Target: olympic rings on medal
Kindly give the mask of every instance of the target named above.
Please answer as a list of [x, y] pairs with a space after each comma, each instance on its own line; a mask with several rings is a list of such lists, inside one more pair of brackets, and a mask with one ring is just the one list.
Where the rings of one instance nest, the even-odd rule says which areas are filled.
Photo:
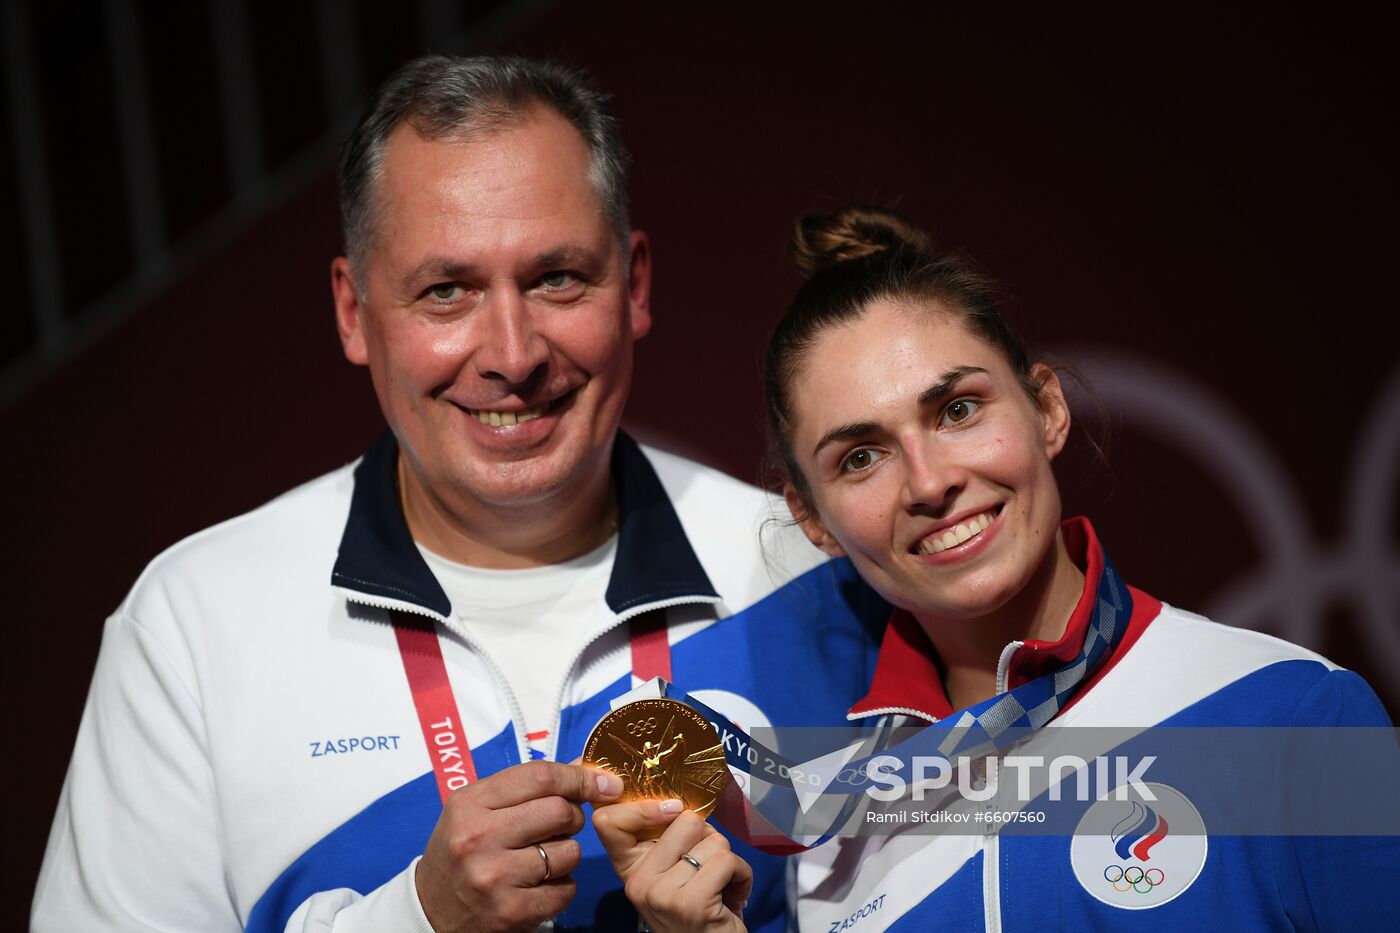
[[1145, 870], [1138, 866], [1123, 867], [1118, 865], [1108, 865], [1104, 870], [1104, 878], [1112, 885], [1114, 890], [1120, 893], [1132, 891], [1142, 894], [1148, 894], [1165, 880], [1164, 870], [1155, 867]]
[[641, 720], [630, 722], [626, 725], [626, 730], [628, 734], [634, 737], [640, 737], [654, 732], [658, 724], [655, 716]]

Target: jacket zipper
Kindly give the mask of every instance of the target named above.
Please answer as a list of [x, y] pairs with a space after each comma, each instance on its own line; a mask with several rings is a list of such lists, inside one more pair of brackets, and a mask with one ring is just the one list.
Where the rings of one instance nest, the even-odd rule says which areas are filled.
[[997, 696], [1008, 691], [1009, 665], [1016, 652], [1024, 645], [1023, 641], [1013, 640], [1006, 645], [1000, 654], [997, 666], [995, 689]]
[[562, 714], [562, 706], [565, 690], [578, 663], [589, 647], [596, 641], [622, 624], [647, 612], [683, 605], [718, 605], [722, 600], [717, 597], [691, 597], [677, 597], [632, 607], [616, 615], [613, 621], [595, 633], [580, 646], [566, 668], [565, 676], [558, 686], [555, 701], [556, 714], [551, 733], [553, 740], [550, 757], [554, 757], [558, 747], [558, 729]]
[[856, 721], [873, 716], [884, 716], [901, 715], [912, 718], [916, 718], [924, 720], [931, 724], [935, 724], [940, 721], [939, 717], [917, 709], [901, 707], [885, 707], [857, 713], [847, 713], [847, 721]]
[[521, 763], [530, 760], [528, 746], [520, 726], [524, 726], [523, 709], [500, 668], [487, 651], [459, 625], [456, 617], [445, 617], [410, 603], [367, 596], [357, 591], [344, 590], [352, 601], [375, 608], [408, 612], [431, 619], [440, 623], [480, 655], [497, 684], [503, 691], [517, 744], [517, 753]]
[[1002, 927], [1000, 896], [999, 834], [993, 833], [984, 838], [983, 849], [984, 858], [982, 875], [985, 925], [986, 933], [1001, 933]]

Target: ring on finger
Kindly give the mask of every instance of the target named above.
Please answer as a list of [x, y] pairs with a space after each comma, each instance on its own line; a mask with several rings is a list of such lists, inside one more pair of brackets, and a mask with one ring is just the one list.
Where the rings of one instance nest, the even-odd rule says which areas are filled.
[[548, 881], [552, 878], [552, 870], [548, 853], [539, 842], [533, 844], [538, 852], [543, 863], [544, 871], [544, 875], [537, 884], [542, 884]]
[[679, 856], [681, 860], [689, 864], [698, 871], [702, 866], [702, 862], [690, 853], [683, 853]]

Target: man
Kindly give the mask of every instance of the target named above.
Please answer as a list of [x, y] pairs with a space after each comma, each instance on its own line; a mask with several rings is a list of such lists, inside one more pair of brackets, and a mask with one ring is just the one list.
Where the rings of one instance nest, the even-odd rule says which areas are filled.
[[[673, 456], [643, 450], [617, 430], [631, 377], [633, 342], [650, 329], [650, 244], [626, 219], [624, 153], [598, 94], [571, 70], [515, 58], [428, 58], [407, 65], [382, 88], [341, 156], [341, 194], [347, 253], [331, 265], [337, 323], [347, 359], [368, 368], [390, 431], [361, 461], [184, 542], [157, 558], [110, 621], [36, 895], [34, 929], [465, 930], [528, 929], [554, 918], [560, 927], [630, 928], [634, 921], [580, 806], [616, 799], [620, 780], [571, 763], [611, 698], [660, 673], [745, 726], [837, 722], [863, 688], [886, 607], [856, 583], [848, 566], [794, 545], [788, 528], [763, 552], [755, 535], [769, 505], [758, 491]], [[757, 873], [748, 916], [754, 928], [782, 925], [781, 862], [744, 849]]]

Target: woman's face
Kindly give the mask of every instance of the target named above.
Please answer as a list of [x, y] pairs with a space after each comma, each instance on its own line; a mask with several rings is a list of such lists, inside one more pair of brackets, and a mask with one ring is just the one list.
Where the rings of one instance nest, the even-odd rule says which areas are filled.
[[[860, 318], [824, 331], [806, 355], [793, 386], [793, 452], [810, 486], [812, 503], [802, 527], [816, 545], [832, 555], [848, 554], [863, 577], [893, 604], [932, 619], [976, 619], [1000, 609], [1028, 583], [1057, 537], [1061, 505], [1050, 462], [1064, 446], [1070, 419], [1058, 379], [1046, 366], [1034, 366], [1031, 378], [1042, 387], [1040, 408], [1028, 397], [1002, 353], [967, 330], [954, 315], [881, 300], [872, 304]], [[801, 515], [801, 502], [789, 488], [789, 504]]]

